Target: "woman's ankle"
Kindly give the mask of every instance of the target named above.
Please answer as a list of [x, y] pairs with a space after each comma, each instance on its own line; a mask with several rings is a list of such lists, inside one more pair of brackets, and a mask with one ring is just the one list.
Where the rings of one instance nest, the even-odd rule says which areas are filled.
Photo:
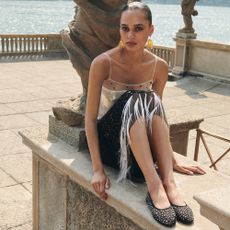
[[162, 182], [163, 185], [165, 189], [170, 188], [176, 187], [175, 188], [177, 187], [175, 181], [176, 180], [169, 178], [171, 179], [164, 179]]
[[147, 185], [148, 191], [153, 202], [156, 207], [162, 209], [162, 208], [166, 208], [170, 206], [170, 203], [168, 199], [167, 194], [165, 190], [161, 181], [162, 180], [157, 181], [147, 182]]
[[157, 180], [146, 180], [146, 182], [147, 188], [150, 194], [155, 191], [159, 189], [161, 187], [163, 187], [163, 185], [160, 179], [155, 179]]
[[174, 180], [170, 182], [164, 183], [163, 185], [168, 198], [169, 202], [176, 205], [183, 205], [185, 204], [183, 199], [182, 196], [178, 190]]

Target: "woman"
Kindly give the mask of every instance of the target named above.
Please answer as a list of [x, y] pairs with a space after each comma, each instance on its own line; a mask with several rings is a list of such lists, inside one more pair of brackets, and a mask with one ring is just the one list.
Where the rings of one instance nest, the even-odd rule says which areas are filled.
[[[193, 222], [193, 215], [191, 210], [185, 203], [177, 190], [173, 176], [173, 168], [181, 172], [190, 174], [197, 173], [203, 174], [205, 172], [198, 167], [188, 167], [180, 166], [174, 158], [169, 139], [169, 132], [163, 109], [161, 102], [163, 92], [168, 76], [168, 67], [166, 62], [150, 52], [144, 49], [147, 40], [152, 34], [154, 30], [152, 23], [151, 12], [147, 5], [139, 2], [133, 2], [124, 7], [122, 12], [120, 24], [120, 33], [121, 41], [118, 46], [98, 56], [92, 63], [90, 70], [85, 122], [87, 139], [92, 161], [93, 170], [92, 185], [95, 191], [99, 194], [101, 198], [106, 199], [108, 195], [106, 191], [109, 187], [110, 181], [103, 168], [103, 163], [120, 170], [118, 181], [128, 178], [134, 181], [141, 180], [142, 176], [146, 182], [148, 191], [146, 202], [154, 218], [163, 225], [169, 226], [173, 226], [177, 220], [189, 224]], [[158, 172], [156, 169], [155, 162], [157, 162]]]

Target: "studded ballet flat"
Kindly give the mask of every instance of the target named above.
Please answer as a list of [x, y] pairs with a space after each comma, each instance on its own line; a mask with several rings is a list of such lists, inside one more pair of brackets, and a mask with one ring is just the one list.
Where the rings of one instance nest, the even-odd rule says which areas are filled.
[[182, 206], [177, 205], [173, 204], [171, 204], [175, 212], [177, 221], [178, 221], [184, 224], [192, 224], [194, 220], [193, 213], [190, 207], [186, 204]]
[[148, 192], [146, 199], [146, 203], [154, 219], [161, 224], [165, 226], [170, 227], [174, 226], [176, 222], [176, 215], [174, 210], [171, 205], [168, 208], [160, 209], [156, 207], [155, 206], [153, 203], [149, 193]]

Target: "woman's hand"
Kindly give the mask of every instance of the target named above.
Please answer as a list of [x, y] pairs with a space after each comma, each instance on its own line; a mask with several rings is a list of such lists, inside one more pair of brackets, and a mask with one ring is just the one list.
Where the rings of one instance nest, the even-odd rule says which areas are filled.
[[110, 181], [108, 177], [104, 172], [105, 171], [101, 170], [99, 171], [95, 171], [92, 178], [91, 183], [95, 191], [101, 198], [106, 200], [108, 196], [107, 192], [104, 190], [109, 189], [110, 185]]
[[184, 165], [175, 160], [174, 160], [173, 164], [173, 168], [174, 170], [179, 172], [182, 173], [190, 175], [199, 174], [204, 175], [206, 172], [200, 167], [196, 165]]

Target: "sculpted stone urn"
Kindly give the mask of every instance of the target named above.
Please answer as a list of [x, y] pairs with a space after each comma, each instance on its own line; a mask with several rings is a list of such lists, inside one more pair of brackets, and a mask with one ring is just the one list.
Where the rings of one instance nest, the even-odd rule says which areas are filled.
[[121, 10], [130, 1], [124, 0], [73, 0], [76, 4], [74, 20], [69, 23], [69, 30], [63, 30], [60, 32], [63, 44], [69, 56], [71, 62], [74, 68], [80, 76], [83, 89], [83, 94], [66, 101], [59, 101], [53, 108], [53, 112], [56, 119], [61, 120], [66, 124], [72, 126], [76, 126], [83, 125], [84, 121], [85, 104], [86, 100], [88, 84], [88, 78], [90, 66], [91, 63], [94, 58], [103, 52], [116, 46], [119, 42], [119, 29]]

